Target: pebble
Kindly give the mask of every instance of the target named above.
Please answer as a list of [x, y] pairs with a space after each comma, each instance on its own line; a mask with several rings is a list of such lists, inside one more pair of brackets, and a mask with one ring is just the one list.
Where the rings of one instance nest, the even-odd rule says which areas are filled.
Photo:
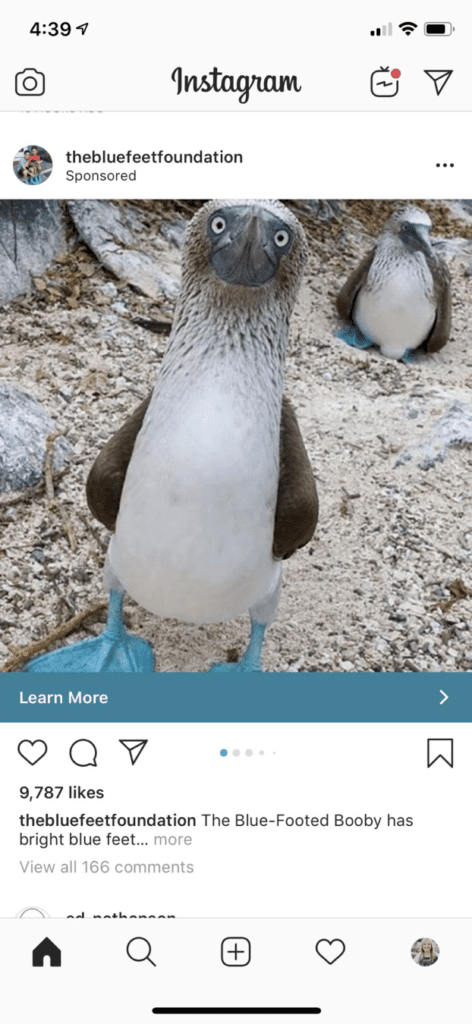
[[289, 664], [287, 671], [290, 672], [298, 672], [303, 666], [305, 662], [304, 656], [300, 656], [296, 661]]
[[115, 285], [111, 282], [107, 282], [106, 284], [100, 285], [98, 290], [104, 295], [110, 298], [115, 298], [118, 294], [118, 290]]
[[46, 556], [44, 550], [41, 548], [34, 548], [31, 553], [31, 557], [38, 562], [43, 562]]

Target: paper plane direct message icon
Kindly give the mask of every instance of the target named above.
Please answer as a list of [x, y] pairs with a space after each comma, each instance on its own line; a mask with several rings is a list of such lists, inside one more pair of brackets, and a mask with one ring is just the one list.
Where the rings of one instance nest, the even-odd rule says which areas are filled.
[[441, 759], [446, 762], [447, 766], [453, 767], [453, 752], [454, 742], [452, 738], [430, 738], [427, 742], [427, 766], [428, 768]]
[[119, 741], [128, 751], [131, 760], [131, 764], [134, 765], [144, 749], [148, 742], [148, 739], [142, 740], [135, 739], [129, 740], [122, 739]]
[[433, 81], [437, 95], [439, 96], [452, 75], [453, 70], [425, 70], [424, 73]]

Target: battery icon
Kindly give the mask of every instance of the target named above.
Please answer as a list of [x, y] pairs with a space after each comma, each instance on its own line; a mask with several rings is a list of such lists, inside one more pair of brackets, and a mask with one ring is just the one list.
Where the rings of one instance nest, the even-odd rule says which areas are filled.
[[424, 24], [424, 31], [427, 36], [435, 37], [442, 36], [450, 36], [455, 29], [450, 22], [429, 22]]

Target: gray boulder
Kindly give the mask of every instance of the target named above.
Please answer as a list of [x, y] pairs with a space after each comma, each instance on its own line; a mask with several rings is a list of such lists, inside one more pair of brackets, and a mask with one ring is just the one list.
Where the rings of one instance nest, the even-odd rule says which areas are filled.
[[66, 232], [66, 221], [59, 202], [51, 200], [38, 201], [18, 200], [0, 200], [0, 305], [5, 305], [13, 299], [29, 291], [31, 286], [31, 275], [39, 276], [56, 256], [67, 249]]
[[81, 238], [94, 253], [98, 260], [119, 279], [132, 285], [147, 296], [155, 300], [162, 296], [176, 298], [180, 289], [180, 253], [176, 245], [159, 235], [152, 240], [148, 239], [138, 210], [119, 206], [104, 200], [77, 200], [68, 202], [68, 211]]
[[[46, 450], [46, 440], [49, 434], [57, 430], [57, 426], [51, 417], [41, 406], [34, 397], [8, 381], [0, 379], [0, 492], [20, 491], [38, 484], [43, 476]], [[72, 450], [68, 442], [63, 438], [58, 438], [54, 445], [53, 467], [57, 472], [63, 469], [71, 455]]]

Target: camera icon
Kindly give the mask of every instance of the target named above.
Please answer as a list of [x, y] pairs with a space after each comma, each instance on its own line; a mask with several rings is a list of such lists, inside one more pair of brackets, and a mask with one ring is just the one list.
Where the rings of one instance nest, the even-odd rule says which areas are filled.
[[15, 75], [15, 91], [18, 96], [40, 96], [44, 94], [45, 90], [45, 78], [44, 74], [32, 68], [27, 68]]

